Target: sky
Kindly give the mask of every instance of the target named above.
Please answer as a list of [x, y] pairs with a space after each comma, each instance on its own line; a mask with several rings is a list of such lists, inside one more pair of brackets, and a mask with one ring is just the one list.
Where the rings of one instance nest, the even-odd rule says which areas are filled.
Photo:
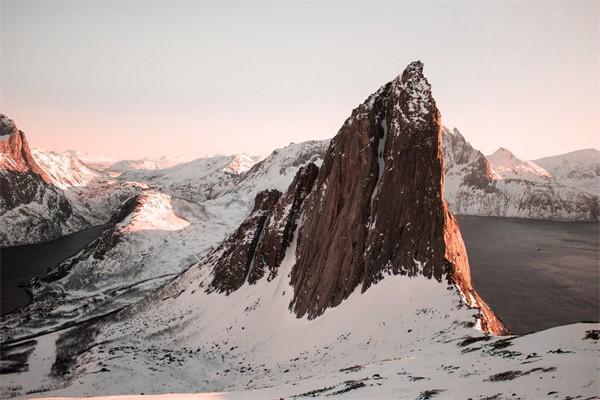
[[264, 154], [293, 142], [333, 137], [353, 109], [383, 84], [396, 77], [412, 60], [422, 60], [445, 126], [458, 128], [473, 146], [488, 155], [502, 145], [522, 158], [531, 159], [591, 147], [600, 149], [600, 1], [410, 1], [388, 2], [363, 1], [279, 2], [123, 1], [60, 1], [0, 0], [0, 111], [11, 117], [26, 134], [32, 147], [61, 151], [72, 149], [119, 158], [172, 156], [197, 157], [214, 154]]

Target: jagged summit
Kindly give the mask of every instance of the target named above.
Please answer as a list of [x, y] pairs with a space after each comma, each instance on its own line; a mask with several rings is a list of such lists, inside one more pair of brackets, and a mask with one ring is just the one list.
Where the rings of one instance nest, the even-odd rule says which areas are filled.
[[9, 118], [4, 114], [0, 114], [0, 170], [5, 174], [9, 172], [26, 174], [31, 173], [38, 175], [41, 179], [47, 183], [51, 183], [51, 179], [39, 166], [33, 157], [26, 138], [24, 132], [18, 129], [14, 121]]
[[[362, 293], [389, 274], [414, 276], [421, 275], [438, 280], [448, 279], [457, 285], [472, 305], [487, 311], [487, 307], [478, 297], [471, 285], [469, 268], [466, 253], [458, 227], [444, 200], [443, 189], [443, 160], [441, 142], [441, 120], [427, 80], [423, 75], [423, 63], [415, 62], [409, 65], [400, 78], [385, 85], [354, 111], [332, 142], [318, 177], [314, 192], [307, 201], [305, 215], [300, 228], [297, 252], [297, 263], [292, 272], [294, 291], [293, 310], [300, 316], [318, 317], [326, 308], [338, 305], [360, 286]], [[484, 329], [503, 333], [504, 328], [494, 315], [483, 310]]]
[[6, 116], [5, 114], [0, 114], [0, 141], [4, 136], [8, 136], [18, 132], [18, 130], [14, 121]]

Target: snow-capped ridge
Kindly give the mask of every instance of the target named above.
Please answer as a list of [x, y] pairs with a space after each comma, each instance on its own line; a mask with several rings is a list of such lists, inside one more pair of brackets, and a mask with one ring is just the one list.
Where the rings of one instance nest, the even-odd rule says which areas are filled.
[[548, 181], [553, 175], [541, 167], [530, 161], [520, 159], [507, 149], [502, 147], [487, 157], [490, 162], [493, 169], [502, 179], [524, 179], [534, 181]]

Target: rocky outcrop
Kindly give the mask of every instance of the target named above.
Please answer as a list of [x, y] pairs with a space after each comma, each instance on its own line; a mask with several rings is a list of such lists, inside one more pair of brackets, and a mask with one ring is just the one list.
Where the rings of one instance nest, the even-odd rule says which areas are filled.
[[397, 78], [384, 86], [353, 111], [331, 143], [325, 158], [314, 189], [305, 206], [305, 214], [299, 233], [296, 264], [292, 270], [291, 281], [294, 288], [293, 311], [299, 316], [318, 317], [326, 308], [337, 306], [358, 287], [363, 292], [388, 274], [413, 276], [420, 275], [440, 281], [444, 279], [457, 285], [471, 307], [479, 307], [483, 329], [496, 333], [506, 332], [504, 326], [477, 295], [471, 284], [470, 272], [465, 248], [456, 221], [449, 211], [444, 199], [444, 170], [440, 115], [430, 91], [430, 85], [422, 73], [423, 63], [414, 62]]
[[59, 188], [52, 185], [50, 177], [39, 167], [32, 155], [24, 133], [17, 128], [14, 122], [4, 115], [0, 115], [0, 247], [49, 240], [80, 228], [85, 225], [85, 220], [75, 215], [72, 205]]
[[39, 167], [32, 154], [25, 136], [24, 132], [18, 129], [15, 123], [4, 114], [0, 114], [0, 170], [4, 172], [7, 171], [36, 174], [47, 183], [51, 183], [50, 177]]
[[213, 265], [213, 279], [208, 289], [209, 292], [216, 291], [228, 294], [240, 288], [246, 281], [259, 242], [266, 222], [282, 193], [276, 190], [264, 190], [256, 195], [253, 209], [249, 216], [243, 221], [239, 228], [214, 251], [207, 256], [206, 263]]
[[304, 200], [310, 192], [318, 174], [318, 167], [313, 163], [309, 163], [299, 169], [288, 189], [283, 195], [278, 190], [266, 190], [259, 192], [256, 196], [253, 210], [234, 233], [217, 248], [206, 257], [202, 264], [208, 264], [212, 266], [212, 279], [206, 292], [218, 291], [228, 294], [240, 288], [244, 283], [255, 284], [267, 275], [268, 282], [275, 278], [286, 251], [292, 241]]
[[251, 266], [248, 276], [248, 282], [253, 284], [260, 280], [268, 273], [267, 280], [270, 281], [277, 276], [278, 269], [285, 255], [286, 250], [292, 241], [303, 202], [310, 192], [318, 174], [318, 167], [312, 162], [300, 168], [285, 194], [280, 198], [268, 220], [256, 250], [254, 262]]

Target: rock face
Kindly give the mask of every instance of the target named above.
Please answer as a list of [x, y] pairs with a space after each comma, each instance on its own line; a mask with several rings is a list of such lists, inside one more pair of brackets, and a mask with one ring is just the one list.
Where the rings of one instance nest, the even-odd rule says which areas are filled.
[[291, 278], [294, 289], [293, 310], [299, 316], [318, 317], [326, 308], [337, 306], [359, 286], [363, 292], [388, 274], [414, 276], [418, 274], [441, 281], [445, 279], [456, 284], [467, 300], [468, 304], [481, 310], [483, 329], [496, 333], [505, 332], [504, 326], [477, 295], [472, 286], [466, 252], [457, 224], [447, 207], [443, 196], [444, 172], [440, 116], [430, 90], [430, 86], [424, 76], [422, 63], [414, 62], [397, 78], [384, 86], [353, 111], [330, 145], [312, 195], [308, 199], [298, 238], [297, 259]]
[[228, 294], [240, 288], [247, 279], [262, 232], [268, 218], [271, 214], [276, 203], [281, 196], [281, 192], [274, 190], [266, 190], [257, 194], [252, 212], [242, 223], [239, 228], [212, 253], [207, 256], [207, 262], [214, 265], [213, 273], [214, 277], [208, 291], [216, 291]]
[[51, 183], [51, 179], [38, 165], [33, 157], [23, 131], [19, 130], [14, 122], [5, 115], [0, 113], [0, 169], [4, 171], [9, 171], [25, 173], [32, 173], [36, 174], [47, 183]]
[[248, 274], [248, 282], [252, 284], [261, 279], [268, 272], [267, 280], [273, 280], [277, 275], [278, 269], [292, 240], [297, 227], [297, 220], [300, 214], [303, 202], [311, 190], [316, 179], [319, 169], [314, 163], [309, 163], [299, 170], [286, 193], [280, 198], [268, 220], [257, 248], [254, 264]]
[[214, 251], [206, 257], [206, 263], [213, 266], [213, 278], [207, 290], [209, 292], [216, 291], [228, 294], [240, 288], [244, 283], [255, 284], [266, 275], [269, 281], [275, 278], [286, 251], [292, 240], [301, 208], [306, 196], [310, 193], [318, 173], [318, 167], [312, 162], [299, 169], [285, 194], [275, 190], [264, 190], [256, 195], [254, 208], [237, 230]]

